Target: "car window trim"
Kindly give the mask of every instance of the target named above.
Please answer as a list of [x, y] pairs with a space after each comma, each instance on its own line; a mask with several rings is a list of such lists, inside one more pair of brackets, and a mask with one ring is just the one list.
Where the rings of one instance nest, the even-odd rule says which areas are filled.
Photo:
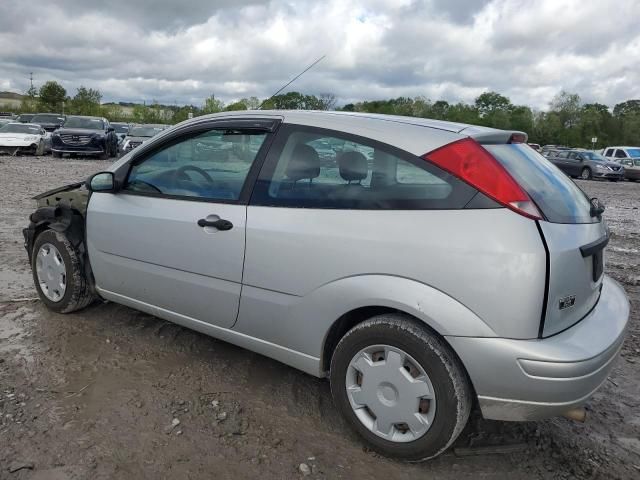
[[[279, 127], [271, 147], [262, 160], [262, 165], [253, 185], [248, 205], [277, 208], [297, 208], [331, 210], [350, 210], [354, 208], [339, 206], [319, 206], [291, 205], [284, 201], [264, 201], [264, 192], [258, 192], [262, 198], [258, 198], [256, 186], [260, 178], [272, 178], [283, 150], [291, 134], [297, 132], [304, 132], [328, 136], [336, 137], [382, 150], [421, 169], [427, 161], [411, 153], [390, 144], [378, 141], [372, 138], [338, 130], [295, 123], [285, 123]], [[357, 208], [357, 210], [368, 210], [372, 211], [385, 210], [463, 210], [466, 205], [458, 208], [443, 207], [415, 208], [408, 207], [400, 208]], [[469, 204], [477, 194], [477, 190], [467, 203]], [[472, 189], [474, 188], [463, 182], [461, 183]], [[437, 169], [436, 165], [430, 165]]]
[[[258, 177], [267, 154], [276, 136], [277, 131], [281, 123], [281, 119], [267, 118], [236, 118], [232, 119], [226, 118], [191, 124], [172, 132], [159, 142], [137, 154], [133, 155], [131, 159], [117, 169], [114, 173], [115, 180], [121, 184], [123, 188], [115, 194], [120, 194], [210, 203], [248, 205], [254, 185]], [[257, 153], [242, 186], [238, 199], [218, 199], [179, 195], [174, 195], [151, 192], [137, 192], [123, 189], [127, 179], [133, 166], [142, 162], [159, 151], [200, 133], [221, 128], [237, 128], [243, 130], [253, 130], [266, 132], [267, 136]]]

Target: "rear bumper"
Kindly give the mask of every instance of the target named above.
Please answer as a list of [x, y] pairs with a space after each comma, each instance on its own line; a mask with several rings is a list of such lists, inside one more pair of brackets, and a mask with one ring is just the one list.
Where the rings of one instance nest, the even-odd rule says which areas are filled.
[[629, 304], [624, 290], [612, 279], [605, 276], [600, 300], [592, 312], [580, 322], [567, 330], [549, 338], [530, 340], [495, 338], [447, 337], [466, 367], [476, 391], [483, 416], [488, 419], [505, 420], [534, 420], [556, 416], [584, 403], [605, 381], [624, 341], [629, 315]]

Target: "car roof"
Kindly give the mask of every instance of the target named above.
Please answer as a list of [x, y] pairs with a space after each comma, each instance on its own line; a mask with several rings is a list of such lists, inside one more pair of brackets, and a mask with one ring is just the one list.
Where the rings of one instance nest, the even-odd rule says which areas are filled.
[[636, 149], [640, 148], [639, 146], [608, 146], [604, 148], [607, 149], [614, 148], [623, 149], [627, 149], [631, 148]]
[[[241, 118], [269, 118], [278, 119], [285, 123], [329, 129], [376, 139], [382, 142], [397, 146], [415, 154], [421, 155], [445, 144], [470, 136], [481, 143], [507, 143], [513, 133], [525, 134], [521, 132], [501, 130], [481, 126], [423, 118], [369, 113], [326, 111], [294, 110], [242, 110], [238, 111], [223, 112], [196, 117], [185, 121], [180, 124], [185, 126], [217, 119], [240, 117]], [[431, 129], [430, 135], [424, 135], [424, 128]]]
[[494, 130], [487, 127], [480, 127], [473, 125], [425, 118], [358, 112], [330, 111], [300, 110], [240, 110], [236, 111], [223, 112], [193, 118], [195, 119], [202, 119], [208, 117], [225, 116], [276, 116], [280, 117], [287, 123], [295, 123], [304, 124], [308, 122], [313, 123], [320, 121], [324, 121], [329, 124], [338, 118], [347, 119], [357, 123], [366, 120], [377, 120], [383, 122], [389, 122], [414, 125], [438, 129], [458, 133], [470, 127], [490, 130]]

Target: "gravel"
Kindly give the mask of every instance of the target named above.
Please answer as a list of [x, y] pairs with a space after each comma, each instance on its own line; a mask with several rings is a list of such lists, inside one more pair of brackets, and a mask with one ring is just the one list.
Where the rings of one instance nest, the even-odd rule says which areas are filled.
[[274, 479], [308, 476], [315, 478], [438, 478], [442, 479], [479, 478], [638, 478], [640, 462], [640, 372], [639, 269], [640, 255], [640, 183], [578, 182], [590, 195], [599, 197], [607, 206], [605, 214], [613, 234], [606, 256], [607, 272], [623, 284], [632, 302], [632, 318], [627, 339], [610, 378], [587, 404], [587, 423], [579, 424], [560, 418], [528, 423], [508, 423], [483, 420], [476, 411], [454, 447], [439, 458], [425, 464], [405, 464], [387, 459], [367, 450], [341, 419], [332, 404], [328, 384], [269, 359], [116, 304], [99, 303], [73, 315], [55, 315], [37, 302], [21, 234], [35, 203], [29, 197], [48, 189], [79, 180], [109, 165], [99, 160], [0, 157], [0, 404], [0, 478], [181, 478], [249, 478]]

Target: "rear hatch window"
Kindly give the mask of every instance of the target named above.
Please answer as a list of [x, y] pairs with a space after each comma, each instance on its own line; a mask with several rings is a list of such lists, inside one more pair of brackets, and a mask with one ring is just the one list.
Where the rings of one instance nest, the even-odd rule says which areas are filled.
[[544, 157], [525, 144], [500, 144], [498, 145], [483, 145], [507, 170], [529, 195], [549, 222], [571, 224], [595, 223], [600, 222], [598, 218], [591, 215], [591, 204], [588, 197], [570, 178]]

